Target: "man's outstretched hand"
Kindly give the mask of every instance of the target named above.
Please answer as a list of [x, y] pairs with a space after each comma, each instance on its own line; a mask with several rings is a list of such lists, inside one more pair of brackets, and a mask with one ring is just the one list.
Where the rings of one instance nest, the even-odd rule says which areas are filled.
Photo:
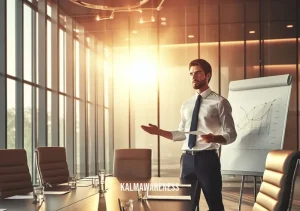
[[160, 129], [155, 125], [149, 123], [148, 125], [150, 126], [148, 126], [142, 125], [141, 128], [145, 131], [151, 134], [155, 135], [159, 135], [159, 133]]

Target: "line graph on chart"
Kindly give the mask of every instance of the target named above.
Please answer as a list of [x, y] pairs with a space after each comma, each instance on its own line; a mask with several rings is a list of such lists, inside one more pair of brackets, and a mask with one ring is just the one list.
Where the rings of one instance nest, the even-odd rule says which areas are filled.
[[281, 142], [277, 139], [282, 140], [276, 134], [279, 129], [282, 128], [279, 121], [281, 115], [280, 110], [279, 102], [282, 98], [277, 98], [272, 100], [252, 106], [246, 105], [240, 105], [233, 114], [235, 120], [236, 130], [238, 134], [237, 143], [233, 145], [234, 148], [238, 146], [239, 149], [267, 149], [272, 147]]

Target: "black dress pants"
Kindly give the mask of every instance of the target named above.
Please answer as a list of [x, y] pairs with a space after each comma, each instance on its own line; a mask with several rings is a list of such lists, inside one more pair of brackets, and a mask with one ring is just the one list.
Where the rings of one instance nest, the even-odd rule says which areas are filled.
[[218, 156], [216, 150], [204, 150], [200, 151], [193, 155], [184, 153], [181, 159], [181, 178], [191, 180], [197, 180], [197, 186], [195, 190], [194, 197], [194, 205], [199, 211], [199, 204], [201, 189], [204, 194], [206, 200], [210, 211], [223, 211], [224, 209], [222, 198], [222, 181], [220, 161]]

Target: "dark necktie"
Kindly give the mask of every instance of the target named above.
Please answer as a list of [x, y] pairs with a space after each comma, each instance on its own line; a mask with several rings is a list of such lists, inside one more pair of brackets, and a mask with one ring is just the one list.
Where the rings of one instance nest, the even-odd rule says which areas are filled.
[[[199, 111], [201, 100], [202, 99], [201, 95], [198, 95], [193, 112], [192, 116], [192, 120], [190, 128], [190, 131], [196, 131], [197, 129], [198, 121], [198, 117]], [[197, 135], [194, 135], [190, 134], [189, 137], [188, 147], [191, 149], [195, 146], [196, 140]]]

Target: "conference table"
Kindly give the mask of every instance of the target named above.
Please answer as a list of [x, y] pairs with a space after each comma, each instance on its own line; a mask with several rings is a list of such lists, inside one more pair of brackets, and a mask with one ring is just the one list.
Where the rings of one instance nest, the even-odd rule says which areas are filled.
[[[99, 193], [99, 188], [91, 185], [92, 181], [81, 181], [77, 184], [87, 184], [87, 187], [78, 187], [62, 195], [45, 195], [45, 200], [41, 203], [33, 203], [33, 199], [0, 199], [0, 209], [7, 209], [7, 211], [17, 211], [22, 210], [27, 211], [55, 211], [53, 210], [70, 211], [120, 211], [119, 200], [124, 201], [133, 200], [133, 206], [131, 209], [135, 211], [145, 211], [149, 210], [154, 211], [164, 211], [168, 210], [177, 211], [194, 211], [194, 194], [196, 181], [190, 181], [172, 177], [152, 177], [151, 179], [143, 180], [121, 180], [115, 177], [106, 177], [105, 187], [108, 189], [105, 193]], [[171, 196], [171, 198], [175, 198], [177, 196], [190, 196], [190, 200], [172, 199], [158, 199], [138, 200], [137, 191], [131, 188], [138, 184], [154, 184], [159, 186], [162, 185], [162, 188], [148, 191], [150, 196]], [[66, 185], [60, 185], [45, 189], [48, 191], [69, 191], [69, 187]], [[163, 188], [167, 186], [166, 185], [172, 188]], [[178, 185], [180, 187], [173, 188]]]

